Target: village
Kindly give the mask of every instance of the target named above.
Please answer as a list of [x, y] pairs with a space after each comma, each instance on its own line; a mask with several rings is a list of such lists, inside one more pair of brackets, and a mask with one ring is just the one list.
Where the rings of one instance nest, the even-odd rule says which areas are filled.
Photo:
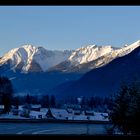
[[[81, 120], [87, 121], [85, 120], [92, 121], [109, 121], [108, 117], [108, 113], [96, 112], [92, 110], [83, 110], [79, 109], [65, 108], [61, 109], [55, 108], [41, 108], [41, 105], [30, 105], [30, 107], [27, 105], [20, 105], [18, 108], [18, 109], [14, 106], [12, 106], [12, 108], [10, 112], [6, 114], [0, 114], [0, 119], [28, 119], [32, 120], [34, 119], [39, 120], [43, 119], [44, 120], [78, 120], [83, 121]], [[4, 106], [2, 104], [0, 107], [0, 111], [2, 111]]]

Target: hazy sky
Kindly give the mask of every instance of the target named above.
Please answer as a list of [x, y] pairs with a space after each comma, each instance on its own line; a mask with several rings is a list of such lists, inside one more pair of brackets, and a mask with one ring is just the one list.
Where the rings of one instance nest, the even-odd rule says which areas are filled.
[[48, 49], [60, 49], [58, 50], [65, 49], [75, 49], [87, 45], [91, 44], [104, 45], [111, 45], [115, 47], [121, 47], [125, 44], [130, 44], [140, 39], [140, 6], [0, 6], [0, 56], [12, 48], [19, 47], [25, 44], [32, 44], [36, 46], [42, 46]]

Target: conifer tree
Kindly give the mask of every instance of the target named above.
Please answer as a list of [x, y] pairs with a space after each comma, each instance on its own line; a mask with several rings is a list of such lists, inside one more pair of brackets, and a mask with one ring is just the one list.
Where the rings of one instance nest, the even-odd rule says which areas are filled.
[[11, 103], [13, 91], [13, 89], [11, 81], [6, 77], [4, 77], [0, 76], [0, 96], [2, 103], [4, 106], [4, 113], [6, 113], [10, 111], [11, 107]]

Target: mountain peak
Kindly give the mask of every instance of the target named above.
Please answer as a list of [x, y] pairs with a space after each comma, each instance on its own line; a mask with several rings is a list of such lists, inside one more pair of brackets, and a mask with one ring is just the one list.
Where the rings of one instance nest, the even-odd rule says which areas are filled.
[[81, 64], [89, 62], [94, 60], [100, 57], [113, 51], [113, 50], [112, 46], [103, 46], [91, 45], [87, 45], [89, 46], [82, 47], [73, 52], [71, 56], [69, 58], [70, 61], [76, 64]]
[[20, 47], [27, 48], [31, 48], [36, 47], [34, 45], [30, 44], [25, 44]]
[[80, 48], [76, 49], [78, 52], [78, 50], [87, 49], [92, 49], [98, 46], [94, 44], [93, 45], [91, 44], [92, 45], [83, 46]]
[[11, 50], [3, 56], [0, 60], [0, 65], [7, 64], [11, 66], [9, 67], [13, 70], [19, 70], [23, 72], [27, 72], [31, 71], [34, 72], [41, 71], [45, 71], [49, 68], [55, 65], [56, 65], [61, 62], [66, 60], [71, 54], [72, 52], [67, 51], [67, 52], [60, 51], [56, 51], [46, 50], [45, 48], [41, 47], [36, 47], [30, 44], [26, 44], [18, 48], [15, 48]]
[[22, 48], [26, 50], [27, 51], [35, 51], [35, 50], [37, 47], [31, 44], [28, 44], [24, 45], [18, 48]]

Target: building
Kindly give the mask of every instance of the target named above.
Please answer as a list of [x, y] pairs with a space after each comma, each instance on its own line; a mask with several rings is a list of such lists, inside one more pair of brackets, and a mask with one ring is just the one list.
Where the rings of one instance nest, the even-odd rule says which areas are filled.
[[31, 109], [29, 110], [36, 111], [40, 111], [41, 109], [41, 105], [31, 105]]
[[84, 111], [85, 115], [92, 116], [94, 116], [94, 113], [95, 112], [86, 110]]

